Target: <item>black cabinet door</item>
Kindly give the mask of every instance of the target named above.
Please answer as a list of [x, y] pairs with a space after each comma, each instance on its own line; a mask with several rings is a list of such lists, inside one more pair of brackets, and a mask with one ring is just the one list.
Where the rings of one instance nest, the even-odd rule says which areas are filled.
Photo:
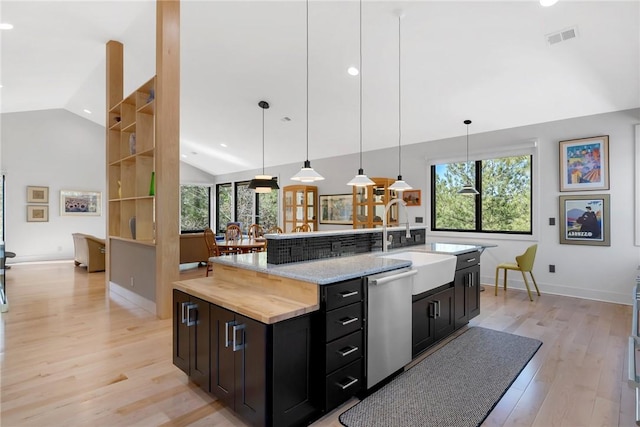
[[[312, 362], [318, 358], [312, 354], [312, 324], [310, 314], [283, 321], [273, 325], [272, 342], [273, 392], [273, 409], [272, 426], [291, 426], [306, 425], [319, 411], [320, 400], [318, 393], [318, 384], [313, 382], [317, 376], [317, 371], [323, 368], [319, 365], [314, 367]], [[361, 334], [359, 332], [360, 344], [362, 340]]]
[[235, 347], [234, 358], [236, 391], [235, 400], [235, 411], [254, 426], [261, 426], [266, 424], [266, 413], [267, 361], [266, 357], [267, 333], [267, 326], [252, 319], [236, 314], [236, 325], [231, 327], [232, 343]]
[[438, 293], [429, 298], [433, 301], [435, 310], [434, 323], [434, 337], [436, 341], [447, 336], [455, 330], [455, 325], [454, 292], [454, 288], [448, 288]]
[[455, 330], [465, 325], [474, 317], [480, 313], [480, 289], [479, 280], [480, 266], [476, 265], [456, 271], [454, 282], [455, 292]]
[[470, 268], [470, 273], [469, 277], [470, 282], [468, 288], [468, 301], [469, 321], [480, 314], [480, 265], [475, 266]]
[[190, 336], [190, 377], [193, 382], [197, 384], [204, 390], [210, 392], [210, 303], [205, 301], [191, 296], [190, 314], [191, 320], [191, 326], [189, 326]]
[[412, 355], [414, 357], [435, 342], [434, 327], [435, 304], [430, 297], [424, 297], [424, 298], [417, 300], [412, 303]]
[[189, 362], [190, 356], [189, 329], [184, 318], [186, 314], [186, 306], [190, 301], [190, 296], [178, 290], [173, 289], [173, 364], [184, 372], [189, 376]]
[[221, 400], [227, 406], [234, 409], [235, 382], [234, 359], [234, 354], [232, 345], [231, 326], [235, 320], [235, 314], [232, 312], [223, 308], [212, 304], [210, 309], [211, 313], [210, 317], [211, 325], [211, 392]]

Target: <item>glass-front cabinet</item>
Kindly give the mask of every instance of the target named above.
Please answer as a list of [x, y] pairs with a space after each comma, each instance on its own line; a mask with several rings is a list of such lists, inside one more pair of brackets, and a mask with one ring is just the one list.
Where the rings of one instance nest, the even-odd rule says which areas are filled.
[[284, 198], [283, 205], [284, 233], [294, 232], [296, 228], [308, 224], [312, 231], [317, 231], [317, 198], [318, 192], [316, 186], [299, 185], [285, 186], [283, 190]]
[[[353, 187], [353, 207], [354, 211], [353, 216], [354, 220], [353, 225], [354, 228], [372, 228], [383, 226], [383, 221], [385, 206], [389, 201], [397, 197], [397, 193], [389, 188], [396, 180], [392, 178], [370, 178], [376, 185], [364, 187]], [[398, 204], [393, 204], [387, 213], [387, 225], [398, 225]]]

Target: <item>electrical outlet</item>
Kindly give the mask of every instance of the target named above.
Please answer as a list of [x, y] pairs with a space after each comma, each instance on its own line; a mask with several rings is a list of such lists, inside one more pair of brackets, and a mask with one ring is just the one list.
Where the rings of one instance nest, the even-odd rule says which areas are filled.
[[134, 278], [132, 275], [130, 278], [130, 286], [133, 287], [134, 287]]
[[419, 216], [421, 217], [415, 217], [415, 222], [418, 223], [423, 223], [423, 217]]
[[549, 265], [549, 272], [551, 273], [555, 273], [555, 265]]
[[421, 241], [421, 235], [419, 234], [415, 234], [414, 237], [414, 241], [417, 242]]
[[332, 242], [331, 245], [331, 251], [334, 252], [339, 251], [341, 247], [341, 242]]
[[554, 226], [556, 223], [556, 222], [555, 218], [551, 217], [549, 219], [549, 224], [550, 226]]

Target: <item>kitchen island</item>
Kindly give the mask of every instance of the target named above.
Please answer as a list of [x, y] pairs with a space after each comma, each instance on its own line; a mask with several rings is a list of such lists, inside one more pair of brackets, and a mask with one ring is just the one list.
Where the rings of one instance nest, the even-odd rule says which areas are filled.
[[[350, 397], [366, 390], [367, 306], [366, 277], [411, 266], [411, 261], [384, 256], [380, 252], [277, 265], [268, 264], [265, 252], [214, 258], [213, 276], [174, 283], [174, 364], [187, 373], [192, 381], [218, 398], [252, 425], [267, 426], [290, 426], [305, 425], [332, 410]], [[455, 250], [457, 256], [478, 253], [478, 246], [432, 247], [420, 245], [411, 247], [411, 251]], [[445, 287], [451, 290], [451, 305], [454, 300], [454, 278]], [[422, 304], [428, 317], [433, 305]], [[443, 290], [439, 288], [424, 294], [438, 293]], [[470, 288], [470, 282], [465, 280], [464, 285]]]

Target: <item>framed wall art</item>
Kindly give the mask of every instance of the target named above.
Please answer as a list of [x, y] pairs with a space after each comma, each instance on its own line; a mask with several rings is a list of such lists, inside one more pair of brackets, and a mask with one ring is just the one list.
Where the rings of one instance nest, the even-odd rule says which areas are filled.
[[27, 222], [48, 222], [49, 218], [48, 205], [27, 205]]
[[319, 195], [320, 207], [320, 224], [336, 224], [349, 225], [353, 224], [353, 194], [340, 194], [338, 195]]
[[561, 141], [559, 145], [560, 149], [560, 191], [570, 191], [603, 190], [609, 189], [609, 154], [608, 150], [609, 142], [609, 136], [600, 136], [580, 139]]
[[82, 191], [60, 190], [60, 203], [61, 215], [88, 216], [101, 216], [101, 192], [89, 191]]
[[609, 194], [560, 196], [560, 244], [589, 245], [610, 246], [610, 221]]
[[49, 203], [49, 187], [39, 186], [27, 186], [27, 203]]
[[405, 202], [407, 206], [421, 206], [421, 190], [406, 190], [402, 192], [402, 198], [404, 202]]

